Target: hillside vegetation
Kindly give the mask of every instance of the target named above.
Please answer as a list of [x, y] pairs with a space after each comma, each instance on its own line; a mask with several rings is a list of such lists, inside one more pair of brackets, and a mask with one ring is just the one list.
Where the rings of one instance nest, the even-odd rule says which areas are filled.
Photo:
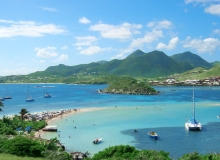
[[176, 78], [180, 80], [193, 79], [203, 79], [211, 77], [218, 77], [220, 74], [218, 67], [220, 64], [218, 61], [211, 63], [209, 63], [197, 55], [190, 52], [179, 53], [169, 57], [164, 53], [160, 51], [154, 51], [146, 53], [140, 50], [136, 50], [124, 59], [120, 60], [116, 59], [109, 61], [104, 61], [94, 62], [87, 64], [83, 64], [72, 66], [67, 66], [63, 64], [48, 67], [45, 71], [39, 71], [26, 75], [15, 75], [0, 77], [0, 83], [66, 83], [89, 84], [104, 84], [108, 83], [113, 80], [114, 76], [128, 76], [132, 77], [141, 81], [156, 80], [164, 80], [168, 78]]
[[100, 90], [100, 92], [105, 93], [122, 94], [127, 94], [144, 95], [150, 95], [157, 94], [157, 92], [154, 88], [150, 87], [147, 83], [142, 82], [138, 82], [136, 79], [129, 77], [115, 77], [115, 79], [114, 80], [110, 82], [109, 86], [105, 89], [104, 90]]
[[154, 78], [162, 76], [166, 76], [177, 73], [179, 74], [193, 69], [199, 67], [205, 68], [206, 69], [210, 69], [214, 64], [209, 63], [197, 55], [190, 52], [179, 53], [169, 57], [164, 53], [160, 51], [154, 51], [146, 53], [140, 50], [136, 50], [136, 51], [132, 53], [124, 59], [120, 60], [115, 59], [108, 62], [104, 61], [95, 62], [87, 64], [82, 64], [74, 66], [68, 66], [61, 64], [57, 66], [53, 66], [49, 67], [44, 71], [37, 72], [27, 75], [30, 76], [56, 76], [67, 77], [71, 76], [94, 75], [128, 75], [134, 77], [143, 77]]
[[197, 79], [203, 80], [207, 78], [218, 77], [220, 76], [220, 65], [217, 65], [212, 68], [208, 70], [205, 69], [200, 67], [194, 69], [183, 73], [181, 74], [177, 74], [172, 76], [176, 78], [174, 79], [177, 79], [181, 81], [189, 79], [195, 79], [199, 80]]

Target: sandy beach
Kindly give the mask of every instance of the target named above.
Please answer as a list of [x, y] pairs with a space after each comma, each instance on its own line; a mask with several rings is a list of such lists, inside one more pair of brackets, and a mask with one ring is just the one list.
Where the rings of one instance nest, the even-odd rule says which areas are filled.
[[[47, 124], [48, 125], [49, 125], [54, 121], [58, 119], [65, 118], [67, 116], [71, 116], [75, 114], [83, 112], [87, 112], [100, 110], [107, 109], [105, 108], [83, 108], [81, 109], [72, 109], [68, 110], [64, 113], [61, 115], [56, 116], [50, 119], [48, 119], [46, 120]], [[34, 137], [37, 138], [41, 138], [41, 137], [44, 133], [46, 131], [40, 130], [38, 132], [37, 130], [34, 134]]]

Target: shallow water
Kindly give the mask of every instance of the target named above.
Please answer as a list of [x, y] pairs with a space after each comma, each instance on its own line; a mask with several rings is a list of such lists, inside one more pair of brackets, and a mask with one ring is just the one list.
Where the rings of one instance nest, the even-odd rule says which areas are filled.
[[[220, 152], [219, 136], [220, 128], [220, 120], [216, 116], [220, 114], [220, 87], [195, 87], [196, 119], [203, 124], [203, 128], [201, 132], [189, 132], [185, 130], [184, 125], [187, 118], [191, 118], [192, 114], [192, 87], [154, 87], [162, 93], [159, 95], [150, 96], [140, 95], [121, 95], [101, 94], [97, 93], [97, 89], [103, 89], [107, 85], [79, 85], [49, 84], [53, 87], [48, 90], [52, 97], [48, 99], [43, 98], [43, 88], [35, 88], [35, 84], [30, 85], [32, 95], [35, 99], [35, 102], [29, 103], [25, 102], [25, 93], [27, 89], [27, 85], [7, 85], [8, 91], [13, 98], [12, 100], [5, 100], [4, 114], [14, 114], [19, 112], [22, 108], [26, 108], [28, 111], [33, 112], [48, 110], [94, 108], [105, 108], [101, 110], [86, 112], [79, 112], [76, 114], [51, 122], [58, 125], [58, 133], [46, 133], [41, 137], [48, 138], [58, 137], [65, 146], [68, 151], [80, 151], [84, 152], [89, 151], [92, 155], [107, 147], [116, 145], [125, 144], [134, 146], [138, 149], [147, 149], [164, 150], [170, 153], [170, 156], [175, 159], [186, 153], [197, 151], [201, 153]], [[159, 139], [156, 141], [148, 137], [147, 132], [153, 130], [159, 134]], [[99, 137], [103, 138], [102, 142], [95, 146], [91, 141]], [[6, 85], [1, 84], [0, 90], [4, 92]], [[138, 132], [134, 132], [136, 128]]]

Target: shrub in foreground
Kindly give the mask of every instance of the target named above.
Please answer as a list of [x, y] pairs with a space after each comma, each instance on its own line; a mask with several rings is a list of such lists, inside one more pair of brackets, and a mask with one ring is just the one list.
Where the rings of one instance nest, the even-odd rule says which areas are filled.
[[98, 160], [102, 160], [106, 159], [113, 160], [144, 160], [149, 159], [154, 160], [171, 160], [171, 158], [169, 158], [169, 153], [163, 151], [145, 150], [139, 150], [135, 149], [135, 147], [127, 145], [121, 145], [117, 146], [114, 146], [107, 148], [102, 151], [101, 151], [96, 154], [91, 158], [87, 158], [87, 159]]

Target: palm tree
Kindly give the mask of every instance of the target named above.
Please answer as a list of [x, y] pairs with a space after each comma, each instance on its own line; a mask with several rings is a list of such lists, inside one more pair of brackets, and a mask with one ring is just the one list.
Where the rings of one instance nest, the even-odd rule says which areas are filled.
[[20, 109], [22, 110], [18, 113], [21, 115], [21, 119], [23, 122], [24, 118], [24, 115], [29, 112], [27, 110], [23, 108], [24, 109]]

